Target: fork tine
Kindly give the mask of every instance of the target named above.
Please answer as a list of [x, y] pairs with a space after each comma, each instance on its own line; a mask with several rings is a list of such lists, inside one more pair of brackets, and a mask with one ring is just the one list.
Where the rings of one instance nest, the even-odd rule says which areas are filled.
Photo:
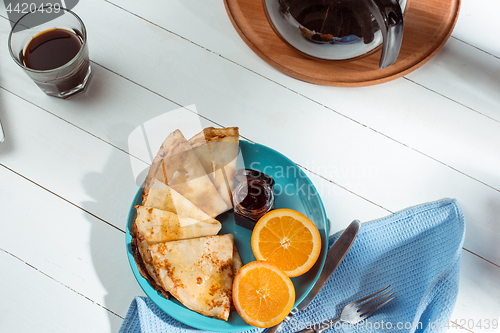
[[391, 286], [389, 285], [384, 288], [372, 294], [358, 300], [352, 303], [356, 304], [359, 304], [369, 299], [382, 292]]
[[[358, 312], [364, 312], [364, 309], [369, 307], [370, 309], [372, 306], [377, 304], [372, 304], [385, 296], [389, 293], [392, 292], [392, 289], [389, 289], [384, 292], [385, 293], [379, 294], [363, 303], [362, 303], [358, 305], [357, 304]], [[382, 291], [386, 289], [384, 287], [384, 289]]]
[[364, 314], [370, 311], [375, 307], [386, 300], [387, 299], [394, 295], [394, 292], [390, 293], [392, 294], [386, 295], [382, 295], [372, 300], [372, 303], [368, 305], [363, 307], [362, 309], [358, 309], [358, 312], [362, 314]]
[[394, 299], [395, 299], [395, 296], [391, 298], [389, 298], [395, 294], [393, 293], [391, 293], [391, 294], [380, 300], [376, 303], [369, 309], [366, 311], [370, 311], [363, 313], [360, 317], [363, 319], [361, 320], [365, 319], [370, 316], [375, 312], [381, 308]]

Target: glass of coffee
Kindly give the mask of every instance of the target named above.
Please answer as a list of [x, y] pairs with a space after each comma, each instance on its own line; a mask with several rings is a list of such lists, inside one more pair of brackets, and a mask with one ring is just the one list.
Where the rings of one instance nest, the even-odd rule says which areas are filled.
[[8, 41], [10, 54], [15, 61], [47, 95], [62, 98], [66, 98], [84, 90], [89, 80], [91, 73], [87, 41], [87, 32], [81, 19], [73, 12], [65, 8], [52, 6], [38, 9], [22, 16], [13, 26]]

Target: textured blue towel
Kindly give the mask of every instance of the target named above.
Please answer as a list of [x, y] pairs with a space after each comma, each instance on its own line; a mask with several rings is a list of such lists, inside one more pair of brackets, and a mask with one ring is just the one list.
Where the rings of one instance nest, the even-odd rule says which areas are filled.
[[[322, 322], [327, 319], [337, 317], [345, 304], [370, 294], [390, 284], [397, 298], [356, 327], [339, 323], [330, 331], [345, 332], [444, 332], [455, 304], [458, 291], [460, 262], [465, 229], [464, 218], [455, 200], [443, 200], [410, 208], [378, 220], [362, 224], [359, 234], [345, 258], [321, 291], [306, 310], [294, 317], [284, 332], [293, 332]], [[164, 332], [203, 332], [180, 323], [163, 312], [149, 298], [137, 297], [133, 300], [119, 333], [139, 332], [143, 333]], [[333, 236], [334, 241], [340, 234]]]

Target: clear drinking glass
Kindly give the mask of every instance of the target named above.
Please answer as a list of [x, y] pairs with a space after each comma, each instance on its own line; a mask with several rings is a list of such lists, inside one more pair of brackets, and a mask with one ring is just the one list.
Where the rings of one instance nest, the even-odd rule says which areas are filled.
[[[13, 26], [10, 34], [8, 43], [10, 54], [15, 61], [47, 95], [63, 98], [68, 97], [84, 90], [88, 83], [91, 73], [87, 40], [87, 33], [83, 21], [73, 12], [64, 8], [44, 7], [43, 10], [37, 10], [29, 12], [20, 18]], [[74, 57], [55, 68], [45, 69], [34, 69], [29, 67], [27, 48], [36, 49], [36, 39], [55, 31], [65, 34], [73, 39], [77, 38], [77, 43]], [[66, 44], [53, 44], [45, 43], [53, 53], [49, 53], [49, 58], [56, 58], [60, 54], [67, 53]], [[37, 43], [42, 46], [44, 43]]]

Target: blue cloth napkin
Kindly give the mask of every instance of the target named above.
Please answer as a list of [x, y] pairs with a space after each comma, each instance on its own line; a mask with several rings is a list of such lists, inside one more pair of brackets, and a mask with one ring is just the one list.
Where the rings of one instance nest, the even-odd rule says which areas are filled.
[[[366, 320], [356, 325], [337, 323], [330, 332], [445, 332], [456, 301], [458, 291], [460, 262], [465, 229], [464, 217], [455, 199], [448, 199], [412, 207], [379, 220], [363, 223], [356, 239], [343, 261], [323, 288], [306, 310], [294, 316], [284, 332], [295, 332], [304, 328], [317, 327], [326, 320], [339, 316], [344, 305], [368, 295], [390, 284], [397, 297]], [[133, 300], [119, 333], [194, 332], [203, 332], [181, 323], [170, 317], [157, 307], [148, 297], [137, 297]], [[332, 237], [333, 242], [341, 234], [339, 233]]]

